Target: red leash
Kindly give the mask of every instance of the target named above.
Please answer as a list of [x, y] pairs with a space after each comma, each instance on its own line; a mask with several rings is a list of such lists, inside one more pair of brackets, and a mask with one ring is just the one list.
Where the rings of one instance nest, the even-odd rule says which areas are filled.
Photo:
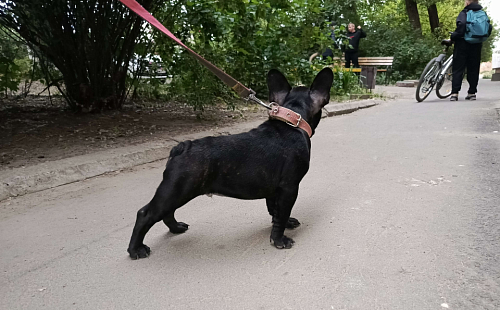
[[303, 130], [311, 137], [312, 131], [308, 123], [297, 113], [291, 110], [275, 105], [266, 104], [257, 98], [256, 99], [254, 91], [246, 87], [236, 80], [190, 49], [177, 38], [144, 8], [134, 0], [118, 0], [149, 23], [165, 34], [185, 49], [219, 78], [227, 85], [233, 89], [240, 97], [254, 101], [271, 110], [269, 113], [270, 118], [277, 119], [285, 122], [293, 127], [300, 128]]
[[135, 0], [120, 0], [122, 3], [149, 23], [165, 34], [185, 49], [219, 78], [227, 85], [233, 89], [239, 96], [245, 99], [250, 99], [259, 103], [270, 109], [271, 108], [255, 97], [255, 92], [245, 86], [230, 76], [189, 48], [177, 38], [154, 17]]

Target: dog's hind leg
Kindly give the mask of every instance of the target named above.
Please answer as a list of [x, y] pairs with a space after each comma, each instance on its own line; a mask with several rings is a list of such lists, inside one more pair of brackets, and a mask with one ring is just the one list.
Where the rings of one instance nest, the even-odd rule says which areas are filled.
[[168, 177], [168, 176], [177, 174], [165, 172], [164, 178], [160, 184], [151, 202], [138, 211], [136, 220], [129, 246], [128, 251], [132, 259], [143, 258], [150, 255], [150, 248], [143, 244], [145, 236], [151, 227], [156, 223], [162, 220], [169, 228], [174, 233], [180, 233], [187, 230], [188, 225], [184, 223], [176, 221], [174, 217], [175, 210], [182, 206], [200, 194], [195, 190], [196, 186], [196, 182], [186, 182], [184, 178], [178, 177]]
[[151, 202], [137, 212], [137, 216], [131, 239], [127, 251], [132, 259], [144, 258], [149, 256], [150, 252], [150, 248], [144, 244], [143, 245], [144, 238], [147, 233], [152, 226], [161, 219], [157, 215], [155, 216], [154, 212], [151, 207]]
[[281, 188], [277, 191], [275, 200], [276, 208], [275, 214], [273, 217], [273, 225], [270, 240], [273, 245], [277, 248], [281, 249], [286, 248], [288, 249], [292, 247], [294, 243], [293, 239], [289, 238], [284, 235], [284, 231], [289, 221], [290, 217], [291, 211], [296, 200], [298, 193], [298, 187], [291, 189], [285, 189]]
[[164, 179], [160, 184], [152, 200], [144, 207], [137, 212], [137, 217], [128, 249], [129, 254], [132, 259], [144, 258], [150, 255], [150, 248], [143, 244], [145, 236], [152, 226], [156, 223], [162, 220], [171, 212], [173, 217], [173, 211], [180, 206], [174, 205], [176, 204], [176, 200], [173, 194], [173, 190], [167, 181]]
[[163, 220], [164, 224], [168, 227], [171, 233], [178, 234], [183, 233], [187, 230], [188, 230], [189, 225], [183, 222], [179, 222], [175, 219], [174, 214], [175, 210], [170, 212], [163, 218]]
[[[276, 204], [276, 199], [277, 198], [274, 197], [270, 198], [266, 198], [266, 203], [268, 210], [269, 213], [273, 219], [276, 214], [277, 205]], [[301, 224], [296, 218], [290, 217], [289, 218], [286, 225], [287, 230], [288, 229], [294, 229], [300, 226]]]

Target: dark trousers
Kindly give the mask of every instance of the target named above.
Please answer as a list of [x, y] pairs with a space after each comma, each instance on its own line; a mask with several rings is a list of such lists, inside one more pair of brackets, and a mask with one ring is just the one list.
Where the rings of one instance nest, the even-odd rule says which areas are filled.
[[452, 93], [457, 94], [461, 89], [465, 69], [467, 69], [467, 80], [469, 84], [468, 94], [475, 94], [477, 91], [477, 87], [479, 79], [480, 63], [482, 44], [472, 44], [468, 43], [464, 40], [456, 40], [453, 55], [453, 63], [452, 67], [453, 71], [452, 86]]
[[350, 68], [351, 66], [351, 60], [354, 68], [359, 68], [358, 57], [358, 51], [346, 51], [345, 54], [345, 66], [346, 68]]
[[332, 50], [329, 48], [327, 48], [325, 52], [322, 55], [322, 60], [326, 60], [329, 56], [330, 57], [333, 59], [334, 55]]

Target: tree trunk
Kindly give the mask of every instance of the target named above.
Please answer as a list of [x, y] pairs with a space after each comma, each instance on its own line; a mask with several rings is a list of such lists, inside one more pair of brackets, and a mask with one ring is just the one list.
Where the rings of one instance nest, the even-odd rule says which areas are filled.
[[431, 30], [434, 34], [435, 29], [439, 27], [440, 25], [438, 11], [436, 5], [437, 4], [433, 4], [428, 7], [429, 20], [431, 29]]
[[405, 0], [407, 13], [409, 18], [410, 24], [413, 30], [415, 30], [418, 34], [422, 34], [421, 26], [417, 4], [415, 0]]

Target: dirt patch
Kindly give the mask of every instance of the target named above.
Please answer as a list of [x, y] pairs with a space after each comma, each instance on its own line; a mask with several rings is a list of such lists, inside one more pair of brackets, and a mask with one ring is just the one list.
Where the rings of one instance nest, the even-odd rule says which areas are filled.
[[223, 105], [207, 107], [203, 113], [195, 112], [190, 106], [176, 102], [148, 101], [140, 101], [128, 102], [121, 111], [107, 111], [97, 114], [76, 114], [66, 109], [62, 98], [53, 97], [51, 102], [47, 96], [30, 96], [24, 99], [0, 99], [0, 169], [14, 168], [86, 154], [106, 149], [138, 144], [196, 132], [209, 130], [251, 120], [266, 119], [267, 111], [253, 103], [238, 103], [233, 111]]

